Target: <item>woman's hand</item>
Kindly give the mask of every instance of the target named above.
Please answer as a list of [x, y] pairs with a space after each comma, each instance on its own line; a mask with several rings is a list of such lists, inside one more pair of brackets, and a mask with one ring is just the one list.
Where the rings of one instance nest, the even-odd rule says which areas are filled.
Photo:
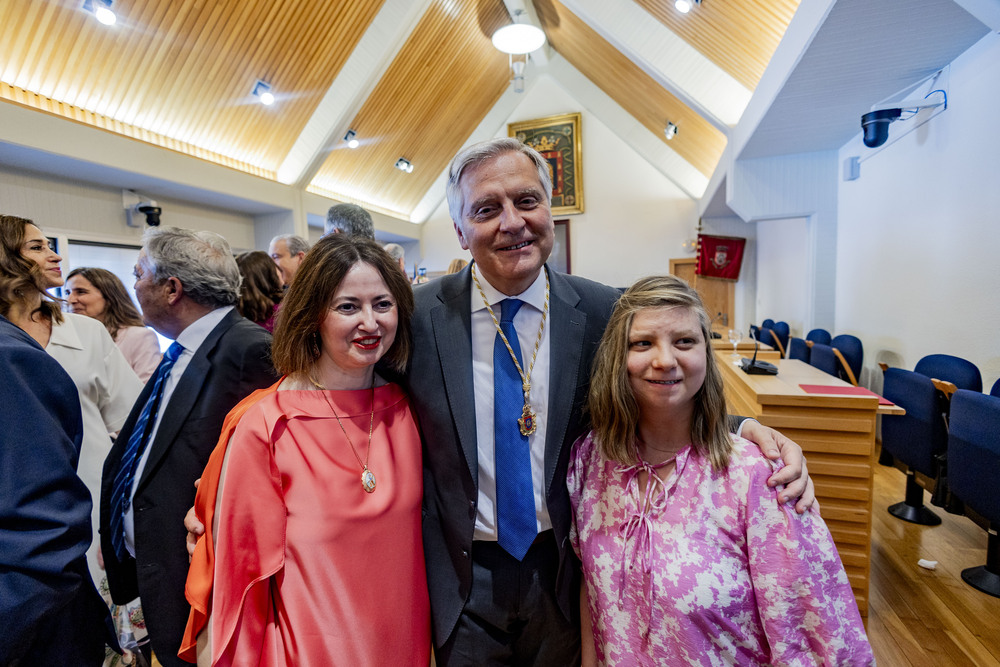
[[772, 428], [765, 426], [754, 420], [748, 419], [742, 425], [741, 436], [757, 445], [768, 459], [781, 458], [785, 464], [783, 468], [771, 476], [767, 482], [770, 487], [785, 485], [778, 498], [782, 502], [797, 498], [795, 505], [796, 512], [801, 514], [812, 508], [818, 513], [820, 508], [816, 501], [814, 485], [808, 474], [805, 460], [801, 447], [793, 441]]
[[[204, 526], [197, 517], [194, 506], [192, 506], [185, 515], [184, 522], [185, 529], [187, 530], [186, 545], [189, 556], [189, 560], [193, 556], [198, 539], [204, 534], [205, 530]], [[194, 482], [196, 490], [200, 483], [200, 478]]]

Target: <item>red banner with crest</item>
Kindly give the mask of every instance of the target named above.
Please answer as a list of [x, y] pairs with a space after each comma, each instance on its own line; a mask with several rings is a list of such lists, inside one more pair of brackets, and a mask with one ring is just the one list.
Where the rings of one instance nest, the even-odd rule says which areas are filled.
[[738, 280], [746, 242], [746, 238], [702, 235], [698, 234], [698, 259], [696, 269], [697, 275], [734, 281]]

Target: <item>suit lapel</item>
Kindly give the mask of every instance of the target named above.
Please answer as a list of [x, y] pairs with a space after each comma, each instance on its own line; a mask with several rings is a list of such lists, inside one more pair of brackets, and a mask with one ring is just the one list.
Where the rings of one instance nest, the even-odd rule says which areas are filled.
[[[471, 273], [467, 267], [458, 275], [441, 277], [442, 285], [438, 297], [441, 303], [433, 307], [430, 314], [437, 354], [441, 364], [447, 400], [472, 478], [478, 488], [478, 451], [475, 412], [475, 394], [472, 365], [471, 322]], [[424, 439], [432, 439], [434, 434], [426, 434]]]
[[169, 450], [179, 432], [185, 425], [193, 407], [211, 370], [210, 356], [222, 336], [241, 316], [234, 310], [229, 312], [213, 330], [195, 352], [173, 392], [167, 405], [161, 407], [163, 413], [155, 439], [150, 445], [150, 454], [136, 489], [137, 493], [146, 483], [152, 473]]
[[577, 309], [580, 297], [570, 284], [557, 272], [549, 270], [550, 291], [549, 382], [548, 412], [550, 421], [546, 428], [545, 467], [546, 489], [551, 487], [568, 428], [574, 402], [579, 385], [587, 382], [589, 378], [580, 378], [579, 373], [587, 319], [586, 313]]

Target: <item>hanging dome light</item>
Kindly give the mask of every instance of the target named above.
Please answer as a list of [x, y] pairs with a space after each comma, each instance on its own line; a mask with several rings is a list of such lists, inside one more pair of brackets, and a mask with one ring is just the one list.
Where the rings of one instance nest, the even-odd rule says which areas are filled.
[[498, 29], [492, 36], [492, 43], [499, 51], [509, 54], [524, 54], [537, 50], [545, 43], [545, 34], [541, 29], [533, 25], [519, 22], [524, 14], [523, 10], [519, 9], [514, 12], [514, 23]]

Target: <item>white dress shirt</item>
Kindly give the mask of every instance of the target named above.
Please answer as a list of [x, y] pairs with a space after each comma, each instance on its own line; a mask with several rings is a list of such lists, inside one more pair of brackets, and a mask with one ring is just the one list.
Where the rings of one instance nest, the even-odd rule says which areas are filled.
[[134, 521], [132, 500], [137, 486], [140, 481], [160, 424], [171, 397], [192, 358], [208, 336], [234, 306], [228, 306], [214, 310], [200, 318], [183, 330], [175, 341], [185, 348], [174, 364], [164, 384], [159, 407], [147, 444], [136, 467], [130, 497], [129, 507], [124, 516], [125, 541], [128, 552], [134, 557], [135, 553], [134, 542]]
[[[474, 281], [471, 290], [471, 317], [472, 351], [477, 430], [479, 495], [474, 540], [497, 541], [495, 456], [493, 351], [497, 330]], [[552, 528], [545, 500], [544, 460], [548, 413], [551, 313], [547, 317], [536, 360], [530, 375], [530, 405], [536, 416], [537, 429], [528, 439], [530, 450], [532, 481], [538, 531]], [[522, 357], [522, 371], [528, 372], [545, 306], [546, 277], [544, 268], [529, 288], [519, 295], [508, 297], [496, 289], [477, 271], [479, 282], [498, 320], [501, 312], [500, 302], [507, 298], [517, 298], [524, 302], [514, 319]], [[514, 422], [521, 416], [519, 412], [508, 417]]]

